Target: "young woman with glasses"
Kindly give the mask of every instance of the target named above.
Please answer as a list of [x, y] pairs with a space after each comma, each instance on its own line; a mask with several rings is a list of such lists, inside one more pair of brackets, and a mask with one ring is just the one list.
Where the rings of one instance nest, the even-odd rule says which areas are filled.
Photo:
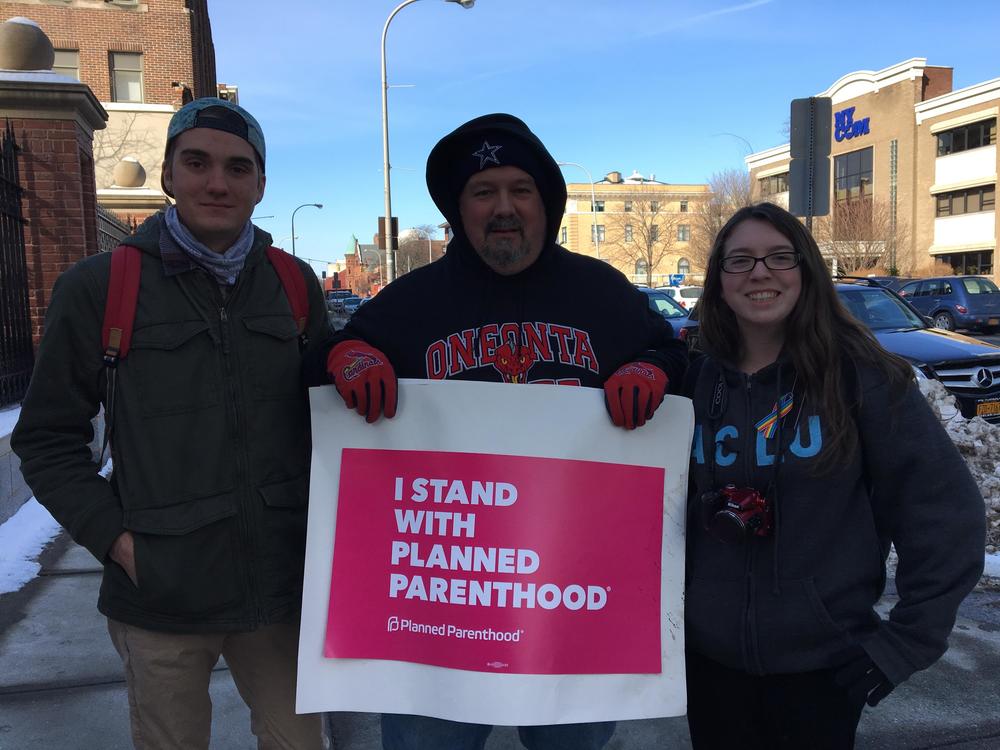
[[[713, 244], [699, 308], [702, 358], [692, 363], [686, 390], [695, 403], [696, 427], [692, 456], [686, 602], [688, 716], [694, 748], [851, 748], [864, 702], [874, 706], [896, 686], [943, 655], [960, 602], [979, 579], [984, 560], [985, 518], [982, 498], [963, 461], [916, 386], [910, 364], [888, 352], [842, 307], [816, 241], [795, 217], [775, 205], [764, 203], [739, 210], [723, 228]], [[890, 542], [897, 546], [896, 602], [887, 617], [874, 611], [884, 589]]]

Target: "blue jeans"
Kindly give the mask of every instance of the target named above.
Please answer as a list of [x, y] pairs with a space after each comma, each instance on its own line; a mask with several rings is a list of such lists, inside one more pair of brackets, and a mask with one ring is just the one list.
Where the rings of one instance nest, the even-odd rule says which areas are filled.
[[[383, 714], [381, 721], [383, 750], [482, 750], [493, 726], [458, 722], [428, 717], [396, 714]], [[520, 742], [529, 750], [601, 750], [611, 738], [615, 729], [615, 722], [588, 723], [518, 727]]]

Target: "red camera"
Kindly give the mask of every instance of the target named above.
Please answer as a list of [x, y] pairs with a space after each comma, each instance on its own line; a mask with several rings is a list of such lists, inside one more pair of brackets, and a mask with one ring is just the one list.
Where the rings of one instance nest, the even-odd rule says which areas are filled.
[[701, 498], [701, 514], [703, 527], [723, 542], [733, 544], [741, 542], [752, 536], [768, 537], [773, 529], [773, 511], [766, 497], [753, 488], [738, 488], [731, 483], [721, 489], [704, 493]]

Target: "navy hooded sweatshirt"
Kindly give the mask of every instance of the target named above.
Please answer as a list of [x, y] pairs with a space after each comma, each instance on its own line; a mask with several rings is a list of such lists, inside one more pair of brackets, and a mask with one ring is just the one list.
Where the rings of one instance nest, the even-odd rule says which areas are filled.
[[[831, 434], [815, 404], [804, 398], [790, 361], [783, 359], [749, 376], [708, 357], [692, 366], [687, 389], [694, 402], [696, 423], [692, 459], [685, 609], [687, 647], [728, 667], [759, 675], [803, 672], [839, 666], [850, 649], [861, 646], [895, 686], [943, 655], [961, 601], [976, 584], [983, 570], [985, 530], [984, 502], [966, 464], [914, 383], [902, 395], [891, 393], [885, 377], [870, 364], [851, 368], [856, 394], [849, 395], [860, 449], [829, 471], [816, 468]], [[730, 483], [768, 494], [775, 509], [774, 532], [734, 544], [721, 542], [703, 528], [698, 507], [702, 494]], [[895, 579], [899, 600], [885, 617], [875, 610], [886, 583], [886, 562], [891, 542], [899, 555]], [[756, 426], [771, 414], [780, 396], [793, 391], [793, 407], [771, 435]]]

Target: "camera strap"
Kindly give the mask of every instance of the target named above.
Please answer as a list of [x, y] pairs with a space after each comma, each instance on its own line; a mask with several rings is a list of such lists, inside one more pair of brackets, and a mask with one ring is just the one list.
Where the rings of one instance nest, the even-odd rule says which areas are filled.
[[705, 380], [713, 383], [711, 387], [708, 414], [707, 427], [710, 431], [710, 442], [706, 459], [709, 471], [710, 484], [713, 488], [716, 482], [715, 478], [717, 466], [716, 458], [719, 442], [716, 438], [721, 420], [725, 413], [728, 406], [728, 390], [722, 368], [712, 357], [706, 357], [708, 367], [702, 369], [707, 371]]
[[708, 414], [709, 418], [715, 421], [719, 420], [725, 411], [728, 400], [728, 394], [721, 368], [716, 367], [718, 373], [713, 391]]

